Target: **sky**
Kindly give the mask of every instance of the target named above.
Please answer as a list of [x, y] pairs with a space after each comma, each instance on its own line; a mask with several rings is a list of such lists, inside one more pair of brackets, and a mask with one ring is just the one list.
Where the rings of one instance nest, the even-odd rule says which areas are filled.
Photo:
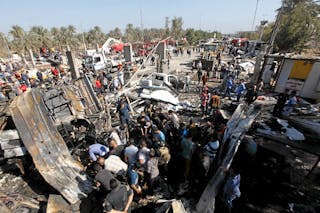
[[[141, 27], [141, 17], [144, 28], [156, 27], [154, 28], [164, 27], [165, 17], [183, 17], [183, 29], [192, 28], [212, 31], [217, 30], [224, 33], [234, 33], [240, 31], [245, 31], [252, 30], [252, 25], [254, 18], [255, 9], [257, 0], [153, 0], [52, 0], [0, 0], [0, 32], [8, 33], [12, 25], [19, 25], [28, 31], [31, 26], [43, 26], [47, 28], [65, 26], [71, 24], [75, 26], [79, 32], [88, 30], [94, 26], [100, 26], [105, 33], [118, 26], [123, 32], [128, 23]], [[259, 24], [261, 20], [267, 20], [270, 22], [275, 20], [276, 10], [281, 6], [281, 0], [258, 0], [258, 6], [255, 21], [255, 25]]]

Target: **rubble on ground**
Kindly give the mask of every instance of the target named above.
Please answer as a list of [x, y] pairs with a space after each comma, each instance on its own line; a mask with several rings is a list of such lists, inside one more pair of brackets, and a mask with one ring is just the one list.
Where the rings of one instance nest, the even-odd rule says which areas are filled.
[[[183, 182], [183, 171], [179, 170], [178, 165], [182, 165], [178, 156], [171, 156], [172, 165], [167, 162], [170, 171], [176, 173], [164, 175], [166, 171], [161, 171], [164, 184], [157, 188], [158, 192], [153, 196], [147, 196], [132, 204], [133, 211], [138, 212], [149, 208], [158, 212], [212, 212], [223, 209], [222, 188], [228, 175], [228, 171], [234, 168], [242, 172], [244, 189], [242, 194], [245, 198], [239, 198], [242, 204], [235, 203], [235, 207], [246, 212], [265, 212], [269, 208], [284, 211], [295, 211], [316, 212], [319, 208], [320, 202], [316, 196], [320, 194], [319, 188], [308, 189], [306, 184], [301, 184], [301, 188], [296, 187], [308, 177], [308, 182], [313, 183], [312, 177], [317, 176], [320, 151], [320, 145], [314, 142], [319, 138], [319, 104], [311, 104], [302, 98], [288, 115], [274, 116], [271, 111], [278, 100], [265, 88], [257, 94], [254, 103], [246, 103], [246, 98], [241, 96], [241, 103], [235, 101], [234, 87], [230, 101], [225, 95], [224, 85], [215, 76], [224, 66], [220, 66], [217, 71], [212, 72], [217, 62], [212, 58], [217, 56], [206, 53], [201, 55], [195, 62], [203, 61], [203, 67], [209, 69], [209, 80], [206, 84], [210, 93], [216, 92], [221, 98], [221, 105], [215, 109], [202, 109], [202, 97], [198, 94], [206, 87], [200, 82], [191, 82], [191, 92], [185, 92], [185, 84], [181, 82], [186, 72], [175, 72], [177, 76], [164, 74], [152, 76], [171, 77], [176, 81], [167, 81], [151, 76], [156, 67], [149, 66], [143, 70], [143, 64], [131, 74], [131, 78], [127, 79], [122, 88], [108, 88], [108, 92], [102, 91], [95, 84], [98, 73], [86, 70], [80, 74], [78, 67], [73, 67], [67, 76], [73, 78], [54, 80], [54, 76], [48, 76], [47, 86], [43, 85], [36, 88], [30, 88], [12, 99], [7, 99], [1, 104], [0, 127], [1, 163], [0, 184], [6, 188], [0, 191], [0, 211], [19, 212], [23, 211], [38, 212], [45, 208], [47, 212], [63, 211], [67, 212], [92, 211], [101, 212], [101, 201], [97, 198], [101, 192], [96, 189], [93, 169], [88, 154], [89, 144], [100, 143], [107, 146], [113, 131], [120, 131], [123, 126], [118, 113], [120, 103], [127, 103], [133, 125], [125, 127], [141, 140], [141, 128], [146, 127], [138, 122], [146, 106], [152, 106], [152, 113], [166, 117], [171, 110], [194, 132], [195, 149], [200, 156], [193, 156], [198, 162], [193, 161], [190, 181]], [[196, 170], [202, 162], [202, 150], [214, 132], [219, 134], [220, 147], [214, 162], [208, 173]], [[259, 182], [271, 187], [273, 183], [279, 187], [278, 202], [270, 195], [267, 207], [257, 199], [253, 186], [259, 187], [261, 195], [265, 189]], [[252, 73], [252, 59], [234, 59], [243, 61], [239, 64], [241, 71], [235, 82], [241, 79], [249, 79]], [[170, 148], [180, 150], [174, 140], [173, 122], [165, 120], [168, 124], [167, 136], [173, 141]], [[259, 177], [242, 163], [248, 163], [255, 168], [267, 172], [266, 176]], [[43, 67], [39, 65], [35, 70], [45, 69], [48, 64], [42, 63]], [[316, 206], [312, 207], [307, 204], [310, 200]], [[189, 69], [195, 79], [197, 73]], [[285, 192], [294, 194], [285, 198]], [[192, 64], [192, 59], [185, 59], [188, 63]], [[43, 185], [37, 189], [36, 182]], [[275, 180], [279, 176], [279, 183]]]

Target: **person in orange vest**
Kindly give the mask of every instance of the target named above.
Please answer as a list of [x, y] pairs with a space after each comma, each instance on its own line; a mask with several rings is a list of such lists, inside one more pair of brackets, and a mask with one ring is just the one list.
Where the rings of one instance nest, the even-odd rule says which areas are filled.
[[220, 104], [220, 98], [217, 93], [216, 90], [211, 97], [210, 101], [211, 113], [209, 114], [212, 114], [214, 110], [217, 110], [219, 108]]

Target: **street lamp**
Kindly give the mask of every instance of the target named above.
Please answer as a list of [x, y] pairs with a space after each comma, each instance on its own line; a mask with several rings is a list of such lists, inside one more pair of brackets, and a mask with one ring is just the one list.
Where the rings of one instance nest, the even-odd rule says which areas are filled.
[[264, 31], [265, 25], [269, 22], [267, 20], [263, 20], [260, 22], [261, 28], [261, 30], [259, 38], [260, 42], [262, 39], [262, 38]]

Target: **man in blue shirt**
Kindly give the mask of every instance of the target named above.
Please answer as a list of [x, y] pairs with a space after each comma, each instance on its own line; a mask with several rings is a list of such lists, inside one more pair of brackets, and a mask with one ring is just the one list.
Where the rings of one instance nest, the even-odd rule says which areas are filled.
[[185, 170], [184, 172], [186, 183], [188, 180], [190, 169], [192, 156], [195, 148], [195, 144], [192, 140], [192, 133], [190, 132], [188, 132], [187, 136], [184, 138], [182, 138], [180, 146], [181, 147], [181, 151], [180, 154], [185, 161]]
[[137, 195], [141, 195], [142, 193], [142, 188], [139, 184], [139, 176], [143, 176], [143, 172], [138, 170], [137, 166], [135, 164], [130, 168], [128, 170], [128, 183], [133, 190]]
[[159, 130], [159, 128], [155, 126], [153, 129], [154, 133], [154, 137], [155, 137], [161, 142], [165, 143], [165, 136], [163, 132]]
[[21, 75], [21, 79], [23, 83], [24, 82], [28, 87], [30, 86], [28, 72], [27, 70], [25, 73], [24, 71]]
[[137, 155], [139, 150], [134, 144], [134, 143], [133, 139], [130, 139], [128, 145], [129, 143], [129, 146], [125, 148], [124, 152], [125, 162], [128, 163], [129, 167], [132, 166], [133, 166], [137, 159]]
[[240, 83], [240, 85], [238, 86], [236, 90], [237, 98], [237, 102], [239, 102], [241, 97], [244, 93], [246, 89], [246, 87], [243, 80], [241, 78]]
[[231, 94], [229, 93], [231, 93], [233, 85], [233, 80], [231, 76], [229, 76], [229, 79], [227, 81], [227, 86], [225, 94], [225, 97], [228, 96], [230, 100], [231, 98], [230, 99]]
[[41, 84], [43, 81], [43, 75], [41, 71], [39, 69], [36, 74], [37, 76], [37, 78]]
[[117, 111], [119, 114], [121, 125], [124, 126], [126, 124], [128, 127], [130, 124], [130, 114], [129, 116], [130, 109], [128, 105], [123, 101], [120, 101], [118, 107], [117, 106]]
[[105, 156], [109, 151], [108, 147], [105, 146], [101, 144], [95, 143], [97, 144], [90, 145], [88, 149], [90, 157], [92, 161], [97, 161], [97, 159], [96, 155], [100, 156], [101, 157]]

